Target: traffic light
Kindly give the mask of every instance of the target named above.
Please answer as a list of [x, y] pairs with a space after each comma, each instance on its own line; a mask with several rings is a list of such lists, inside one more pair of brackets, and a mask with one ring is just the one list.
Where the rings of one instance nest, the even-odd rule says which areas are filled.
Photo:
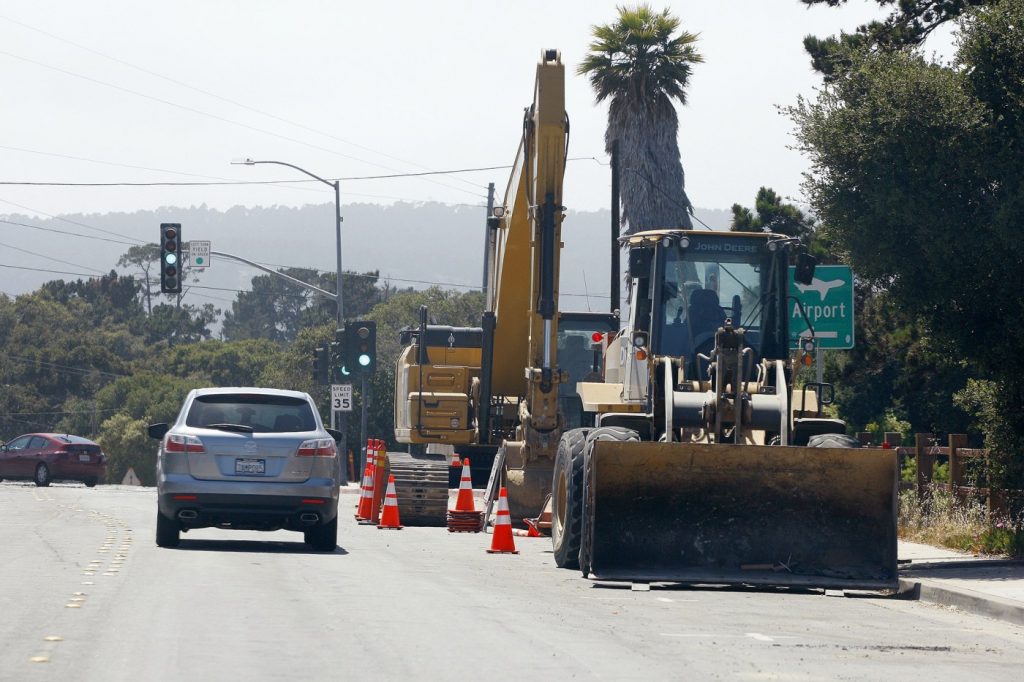
[[329, 355], [331, 375], [334, 383], [342, 383], [346, 380], [350, 373], [346, 366], [346, 360], [344, 354], [345, 349], [341, 339], [343, 333], [339, 331], [337, 335], [338, 340], [331, 342]]
[[352, 366], [350, 369], [368, 374], [373, 373], [376, 367], [376, 322], [367, 320], [350, 322], [346, 323], [345, 338], [347, 349], [346, 358]]
[[329, 355], [328, 348], [324, 347], [318, 347], [314, 349], [313, 368], [313, 378], [315, 384], [325, 385], [330, 383], [329, 368]]
[[161, 223], [160, 228], [160, 265], [161, 293], [168, 294], [174, 294], [181, 293], [182, 287], [181, 229], [181, 225], [176, 223]]

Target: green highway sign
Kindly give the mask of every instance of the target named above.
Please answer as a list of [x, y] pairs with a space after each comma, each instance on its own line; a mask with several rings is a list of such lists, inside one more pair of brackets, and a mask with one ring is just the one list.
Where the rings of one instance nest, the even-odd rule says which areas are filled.
[[789, 267], [789, 297], [787, 308], [789, 314], [790, 348], [798, 349], [800, 337], [807, 335], [807, 324], [796, 301], [802, 303], [804, 312], [813, 329], [818, 349], [852, 349], [854, 345], [854, 305], [853, 274], [850, 267], [838, 265], [818, 265], [810, 285], [797, 284], [794, 279], [794, 267]]

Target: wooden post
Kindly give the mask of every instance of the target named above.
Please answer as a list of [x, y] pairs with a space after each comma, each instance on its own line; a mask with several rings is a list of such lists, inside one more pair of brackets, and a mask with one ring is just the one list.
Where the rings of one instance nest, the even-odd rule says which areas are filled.
[[949, 473], [950, 481], [949, 488], [954, 497], [956, 494], [956, 490], [964, 485], [962, 463], [958, 451], [959, 448], [965, 448], [968, 443], [966, 434], [950, 434], [948, 439], [949, 453]]
[[926, 452], [932, 437], [932, 433], [917, 433], [915, 436], [915, 455], [917, 467], [917, 487], [919, 500], [925, 498], [926, 484], [930, 483], [932, 475], [932, 466], [934, 457]]

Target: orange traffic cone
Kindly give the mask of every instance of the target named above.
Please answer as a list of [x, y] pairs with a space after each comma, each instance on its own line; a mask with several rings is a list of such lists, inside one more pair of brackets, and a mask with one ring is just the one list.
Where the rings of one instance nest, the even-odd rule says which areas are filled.
[[[373, 483], [372, 499], [370, 521], [375, 524], [379, 522], [386, 485], [384, 474], [387, 469], [385, 442], [380, 439], [372, 439], [372, 449], [368, 449], [367, 454], [368, 461], [371, 457], [374, 464], [375, 477]], [[378, 476], [375, 472], [380, 472]]]
[[372, 511], [372, 503], [374, 470], [372, 464], [367, 464], [365, 468], [361, 486], [360, 498], [355, 516], [356, 521], [365, 521], [369, 519]]
[[458, 453], [453, 451], [450, 462], [450, 467], [457, 467], [462, 465], [460, 458]]
[[475, 508], [472, 488], [470, 463], [467, 457], [463, 462], [458, 496], [456, 502], [455, 511], [464, 512], [475, 512]]
[[389, 475], [389, 477], [382, 514], [380, 522], [377, 526], [378, 529], [401, 529], [404, 527], [400, 524], [396, 490], [393, 475]]
[[498, 505], [493, 531], [491, 548], [486, 551], [489, 553], [508, 553], [517, 554], [514, 543], [506, 488], [502, 487], [499, 494]]

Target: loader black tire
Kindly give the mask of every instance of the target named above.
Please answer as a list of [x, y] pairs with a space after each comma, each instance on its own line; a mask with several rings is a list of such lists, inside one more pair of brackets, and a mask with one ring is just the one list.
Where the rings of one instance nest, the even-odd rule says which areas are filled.
[[561, 568], [579, 569], [579, 555], [582, 526], [583, 464], [585, 447], [589, 428], [580, 428], [567, 431], [562, 435], [558, 445], [554, 466], [552, 485], [552, 546], [556, 565]]
[[579, 556], [579, 568], [584, 578], [588, 578], [592, 567], [591, 542], [595, 529], [588, 526], [588, 519], [592, 518], [593, 492], [591, 488], [593, 475], [591, 455], [594, 441], [609, 440], [623, 442], [641, 442], [637, 431], [622, 427], [600, 427], [591, 430], [587, 437], [584, 449], [583, 474], [582, 515], [582, 527]]
[[856, 438], [843, 434], [833, 433], [831, 434], [821, 434], [810, 437], [808, 441], [808, 447], [815, 448], [861, 448], [860, 442]]

